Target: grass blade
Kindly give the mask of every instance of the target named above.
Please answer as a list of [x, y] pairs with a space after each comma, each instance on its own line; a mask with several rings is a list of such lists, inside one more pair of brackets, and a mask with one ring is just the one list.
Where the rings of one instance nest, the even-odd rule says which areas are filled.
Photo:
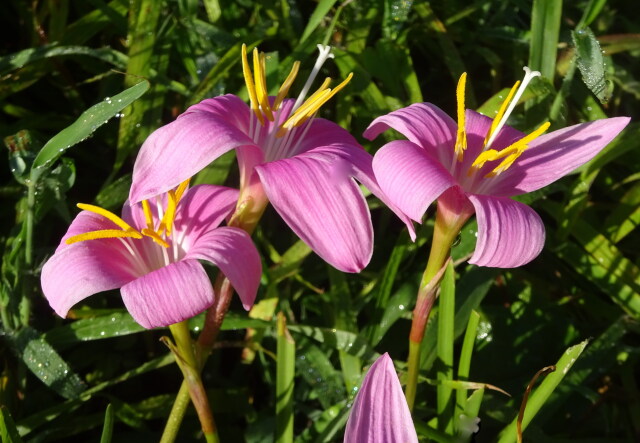
[[294, 386], [295, 364], [295, 343], [287, 329], [284, 314], [279, 313], [277, 323], [277, 365], [276, 388], [276, 437], [275, 441], [279, 443], [289, 443], [293, 442], [293, 400]]
[[[452, 262], [449, 260], [441, 285], [438, 315], [439, 320], [438, 325], [437, 355], [438, 359], [437, 372], [437, 380], [441, 382], [453, 379], [453, 354], [455, 307], [455, 273]], [[438, 426], [439, 430], [451, 434], [453, 430], [453, 392], [451, 386], [440, 382], [437, 387], [437, 404]]]
[[531, 28], [531, 37], [529, 61], [529, 67], [533, 70], [540, 71], [543, 76], [551, 80], [554, 78], [560, 27], [560, 22], [562, 10], [562, 0], [534, 0], [533, 4]]
[[113, 430], [114, 422], [114, 414], [113, 409], [111, 404], [108, 404], [106, 410], [105, 414], [105, 418], [100, 443], [111, 443], [112, 439]]

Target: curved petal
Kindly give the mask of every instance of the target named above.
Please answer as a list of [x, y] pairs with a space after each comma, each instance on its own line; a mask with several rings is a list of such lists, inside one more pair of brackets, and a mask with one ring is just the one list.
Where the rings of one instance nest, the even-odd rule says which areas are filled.
[[562, 129], [543, 135], [531, 142], [529, 147], [508, 170], [496, 177], [490, 192], [500, 195], [509, 196], [534, 191], [550, 184], [584, 164], [593, 158], [610, 142], [617, 136], [628, 123], [630, 119], [626, 116], [617, 118], [603, 119], [580, 124]]
[[200, 259], [209, 261], [216, 265], [229, 280], [239, 296], [245, 309], [249, 310], [253, 305], [260, 282], [262, 271], [260, 256], [249, 235], [241, 229], [230, 227], [222, 227], [207, 232], [197, 239], [187, 254], [186, 259]]
[[[142, 146], [135, 163], [133, 173], [133, 180], [129, 200], [135, 203], [170, 190], [192, 176], [218, 157], [232, 149], [243, 147], [259, 149], [247, 135], [236, 126], [236, 118], [234, 113], [230, 113], [232, 121], [225, 120], [223, 116], [203, 110], [189, 110], [173, 122], [158, 129], [149, 136]], [[244, 114], [248, 120], [250, 116], [248, 108]], [[209, 100], [219, 100], [219, 98]]]
[[365, 200], [359, 188], [351, 176], [351, 164], [338, 156], [321, 155], [308, 152], [295, 157], [263, 164], [256, 168], [264, 187], [265, 192], [276, 210], [297, 235], [321, 257], [336, 268], [345, 272], [358, 272], [366, 266], [371, 258], [373, 232], [370, 214]]
[[405, 136], [409, 140], [425, 149], [444, 164], [450, 164], [454, 155], [454, 144], [456, 139], [457, 125], [454, 120], [438, 107], [430, 103], [416, 103], [375, 119], [364, 132], [364, 137], [371, 140], [389, 128], [393, 128]]
[[201, 264], [196, 260], [183, 260], [163, 267], [130, 282], [122, 287], [121, 292], [122, 298], [126, 307], [136, 322], [146, 328], [151, 328], [170, 325], [189, 318], [201, 312], [211, 306], [214, 301], [213, 290], [209, 279]]
[[441, 163], [429, 155], [426, 151], [410, 141], [399, 140], [388, 143], [375, 154], [373, 161], [373, 170], [382, 190], [394, 204], [415, 221], [420, 222], [429, 205], [434, 201], [447, 189], [457, 184], [449, 172]]
[[396, 214], [407, 227], [412, 240], [416, 239], [415, 229], [411, 220], [384, 192], [379, 185], [372, 168], [373, 156], [366, 151], [359, 145], [332, 145], [317, 147], [307, 153], [316, 158], [323, 158], [330, 162], [335, 162], [337, 158], [345, 161], [341, 163], [345, 169], [344, 173], [354, 178], [378, 198]]
[[475, 209], [478, 225], [478, 238], [475, 251], [469, 262], [481, 266], [508, 268], [518, 267], [528, 263], [539, 255], [544, 245], [545, 237], [545, 231], [543, 223], [538, 214], [531, 208], [519, 202], [503, 197], [496, 197], [480, 195], [468, 195]]
[[376, 360], [369, 370], [356, 397], [347, 422], [344, 438], [344, 443], [417, 443], [418, 439], [407, 403], [391, 359], [386, 352]]
[[101, 239], [76, 243], [62, 247], [46, 262], [42, 269], [41, 282], [43, 293], [57, 314], [64, 318], [72, 306], [89, 296], [99, 292], [115, 289], [120, 287], [136, 278], [136, 273], [122, 244], [118, 239]]

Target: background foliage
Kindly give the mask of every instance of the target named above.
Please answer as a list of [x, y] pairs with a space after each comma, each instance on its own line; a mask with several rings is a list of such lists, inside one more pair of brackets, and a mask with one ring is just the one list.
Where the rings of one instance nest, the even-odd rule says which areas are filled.
[[[397, 0], [318, 1], [107, 0], [6, 0], [2, 3], [0, 52], [0, 133], [9, 151], [0, 157], [1, 320], [0, 429], [7, 441], [63, 441], [73, 437], [95, 442], [106, 428], [117, 441], [157, 441], [182, 377], [167, 349], [158, 340], [167, 330], [144, 331], [129, 318], [116, 292], [93, 297], [77, 306], [66, 321], [56, 317], [39, 290], [39, 273], [76, 211], [75, 202], [92, 202], [117, 211], [127, 196], [135, 152], [148, 134], [203, 98], [230, 92], [244, 96], [239, 50], [243, 42], [268, 52], [269, 85], [276, 86], [296, 59], [310, 70], [318, 41], [334, 45], [335, 63], [327, 63], [326, 74], [339, 79], [354, 71], [354, 81], [321, 112], [350, 130], [372, 154], [386, 141], [367, 142], [359, 135], [374, 117], [417, 101], [429, 101], [455, 115], [455, 84], [461, 72], [468, 72], [467, 105], [492, 115], [505, 88], [521, 77], [524, 64], [543, 72], [544, 78], [534, 83], [512, 125], [525, 131], [550, 118], [554, 128], [607, 116], [639, 116], [640, 31], [635, 4], [619, 0], [562, 1], [486, 0], [436, 2]], [[487, 388], [480, 409], [481, 427], [475, 441], [493, 441], [516, 416], [527, 385], [537, 370], [556, 362], [567, 348], [589, 339], [589, 344], [526, 430], [525, 441], [632, 442], [640, 437], [639, 350], [640, 282], [640, 172], [638, 123], [633, 120], [628, 129], [588, 166], [526, 199], [544, 218], [548, 243], [539, 258], [523, 268], [503, 271], [466, 265], [475, 241], [475, 222], [469, 222], [453, 251], [456, 264], [455, 357], [459, 355], [471, 310], [480, 313], [468, 380], [499, 386], [511, 396]], [[432, 228], [430, 219], [421, 228], [415, 245], [391, 213], [370, 199], [376, 235], [373, 261], [360, 275], [346, 275], [332, 269], [312, 254], [270, 209], [254, 237], [264, 257], [265, 272], [257, 306], [250, 318], [235, 301], [217, 351], [203, 372], [223, 441], [269, 442], [274, 440], [277, 336], [273, 314], [282, 311], [295, 344], [295, 357], [294, 430], [296, 441], [339, 441], [363, 369], [378, 353], [388, 351], [402, 370], [407, 353], [410, 315]], [[435, 413], [435, 381], [420, 384], [415, 418], [419, 433], [445, 441], [427, 425]], [[196, 183], [238, 184], [233, 156], [226, 156], [197, 176]], [[443, 366], [435, 348], [438, 318], [437, 311], [427, 331], [423, 376], [432, 381]], [[70, 138], [60, 138], [30, 167], [44, 143], [99, 102]], [[180, 442], [199, 438], [198, 420], [192, 412], [183, 425]], [[149, 81], [126, 94], [114, 97], [143, 79]]]

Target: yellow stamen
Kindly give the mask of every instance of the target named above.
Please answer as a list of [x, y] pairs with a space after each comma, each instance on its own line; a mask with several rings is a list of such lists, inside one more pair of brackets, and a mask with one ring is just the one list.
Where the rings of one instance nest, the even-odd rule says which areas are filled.
[[253, 55], [254, 78], [257, 100], [264, 114], [269, 121], [273, 121], [274, 118], [269, 105], [269, 101], [268, 92], [266, 84], [266, 67], [265, 54], [258, 52], [257, 48], [254, 48]]
[[293, 113], [282, 126], [284, 128], [289, 129], [300, 125], [315, 114], [319, 109], [322, 106], [348, 84], [353, 77], [353, 73], [350, 73], [347, 78], [333, 89], [326, 89], [330, 81], [329, 77], [314, 94], [306, 100], [304, 104]]
[[261, 112], [259, 108], [259, 104], [253, 79], [253, 75], [248, 61], [246, 44], [242, 44], [242, 63], [243, 73], [250, 101], [251, 108], [258, 119], [263, 126], [264, 124], [264, 119]]
[[176, 213], [177, 201], [175, 191], [171, 190], [167, 193], [168, 200], [167, 207], [165, 213], [156, 234], [160, 235], [165, 231], [167, 236], [171, 234], [172, 227], [174, 218]]
[[500, 154], [506, 152], [506, 150], [498, 151], [493, 149], [489, 149], [489, 150], [482, 152], [475, 160], [472, 165], [472, 168], [478, 169], [482, 168], [487, 161], [493, 161], [504, 157], [505, 156]]
[[298, 73], [300, 65], [300, 61], [295, 61], [289, 74], [283, 83], [279, 90], [273, 105], [273, 110], [276, 112], [282, 102], [287, 95]]
[[180, 201], [190, 182], [190, 178], [180, 184], [177, 188], [175, 192], [176, 200], [176, 204]]
[[502, 119], [507, 108], [518, 88], [520, 84], [520, 81], [516, 81], [516, 82], [510, 91], [507, 97], [503, 102], [498, 112], [494, 118], [491, 126], [485, 138], [484, 142], [484, 146], [485, 146]]
[[461, 75], [456, 89], [457, 107], [457, 112], [458, 124], [457, 135], [455, 145], [455, 152], [457, 156], [457, 161], [461, 162], [463, 158], [463, 154], [467, 147], [467, 141], [465, 127], [465, 90], [467, 73], [466, 72]]
[[136, 231], [128, 224], [121, 218], [109, 211], [100, 207], [88, 204], [78, 203], [77, 206], [78, 208], [95, 213], [104, 217], [108, 219], [126, 231]]
[[150, 206], [147, 200], [143, 200], [142, 202], [142, 206], [145, 217], [145, 221], [148, 229], [154, 230], [154, 227], [153, 217]]
[[150, 237], [153, 241], [162, 246], [168, 249], [169, 245], [169, 244], [160, 237], [155, 231], [146, 228], [141, 231], [143, 235]]
[[138, 239], [142, 238], [142, 234], [134, 230], [129, 231], [113, 229], [107, 230], [101, 230], [84, 233], [73, 236], [66, 239], [65, 243], [69, 245], [75, 243], [84, 241], [97, 239], [116, 238], [134, 238]]

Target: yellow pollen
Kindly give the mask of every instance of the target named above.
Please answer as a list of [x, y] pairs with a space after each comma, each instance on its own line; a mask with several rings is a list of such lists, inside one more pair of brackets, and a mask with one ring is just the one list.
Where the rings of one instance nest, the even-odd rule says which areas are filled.
[[269, 105], [269, 99], [266, 81], [266, 57], [264, 53], [259, 53], [257, 48], [254, 48], [253, 55], [254, 79], [257, 99], [263, 113], [269, 121], [273, 121], [274, 118]]
[[503, 102], [498, 112], [494, 118], [491, 126], [485, 138], [484, 142], [484, 146], [485, 146], [502, 119], [506, 110], [518, 88], [520, 84], [520, 81], [516, 81], [516, 82], [510, 91], [507, 97]]
[[283, 83], [279, 90], [273, 105], [273, 110], [277, 111], [280, 105], [288, 93], [298, 73], [300, 65], [300, 61], [295, 61], [289, 74]]
[[68, 245], [75, 243], [84, 241], [97, 239], [116, 238], [132, 238], [141, 239], [143, 235], [134, 230], [124, 230], [110, 229], [108, 230], [102, 230], [94, 231], [76, 235], [68, 238], [65, 242]]
[[261, 112], [259, 108], [259, 102], [256, 93], [256, 88], [254, 84], [253, 75], [248, 61], [246, 44], [243, 44], [242, 49], [242, 63], [243, 73], [250, 101], [251, 108], [258, 119], [263, 126], [264, 124], [264, 119]]
[[171, 190], [167, 194], [168, 196], [167, 201], [168, 199], [167, 207], [164, 215], [159, 227], [157, 231], [156, 231], [158, 235], [162, 235], [165, 231], [168, 237], [171, 233], [174, 218], [176, 213], [177, 201], [175, 191]]
[[461, 75], [456, 90], [458, 127], [455, 145], [455, 152], [457, 155], [457, 161], [461, 162], [463, 158], [463, 154], [467, 147], [467, 141], [465, 127], [465, 90], [467, 73], [466, 72]]
[[78, 203], [77, 206], [80, 209], [95, 213], [104, 217], [108, 219], [124, 230], [127, 231], [134, 231], [136, 230], [132, 227], [121, 218], [109, 211], [100, 207], [88, 204]]
[[146, 228], [141, 231], [143, 235], [150, 237], [153, 241], [162, 246], [168, 249], [169, 245], [162, 237], [161, 237], [154, 231]]
[[142, 206], [145, 217], [145, 221], [148, 229], [154, 230], [154, 227], [153, 217], [150, 206], [147, 200], [143, 200], [142, 202]]
[[178, 186], [175, 192], [176, 202], [176, 204], [180, 201], [185, 191], [189, 185], [191, 179], [187, 179]]
[[353, 76], [353, 73], [350, 73], [347, 78], [333, 89], [329, 89], [330, 78], [326, 79], [318, 90], [306, 100], [304, 104], [297, 109], [285, 122], [282, 127], [286, 129], [289, 129], [300, 125], [313, 116], [320, 108], [349, 83]]

